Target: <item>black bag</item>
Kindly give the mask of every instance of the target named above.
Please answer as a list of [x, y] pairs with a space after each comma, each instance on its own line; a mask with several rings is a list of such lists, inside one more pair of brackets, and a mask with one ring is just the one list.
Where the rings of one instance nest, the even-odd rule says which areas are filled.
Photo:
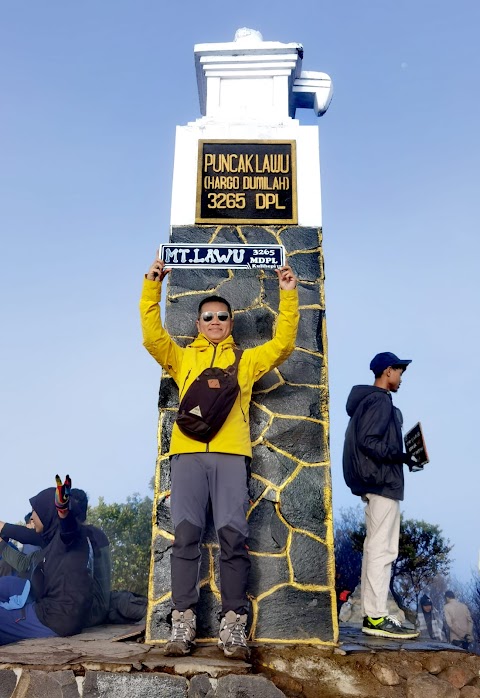
[[111, 591], [110, 598], [110, 603], [107, 617], [105, 622], [111, 624], [123, 624], [140, 621], [145, 617], [147, 610], [147, 597], [136, 593], [125, 590]]
[[226, 420], [234, 404], [240, 390], [237, 377], [238, 365], [243, 351], [235, 348], [235, 363], [224, 369], [216, 367], [205, 369], [191, 384], [184, 395], [180, 403], [176, 423], [184, 434], [196, 440], [207, 443], [216, 435]]

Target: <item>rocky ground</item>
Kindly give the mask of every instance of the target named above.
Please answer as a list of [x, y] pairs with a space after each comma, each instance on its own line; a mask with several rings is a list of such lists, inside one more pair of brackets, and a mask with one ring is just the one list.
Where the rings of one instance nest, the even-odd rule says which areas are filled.
[[280, 649], [276, 647], [255, 649], [253, 664], [256, 672], [261, 672], [268, 678], [289, 698], [335, 698], [351, 696], [361, 696], [367, 698], [480, 698], [480, 657], [453, 651], [410, 651], [403, 649], [396, 650], [359, 652], [344, 655], [341, 648], [330, 653], [309, 647], [292, 647]]
[[336, 698], [354, 696], [372, 698], [480, 698], [480, 657], [441, 643], [417, 641], [403, 643], [363, 636], [359, 628], [343, 627], [338, 647], [316, 647], [306, 644], [288, 645], [253, 645], [250, 663], [227, 660], [214, 645], [202, 645], [189, 657], [177, 659], [164, 657], [162, 645], [150, 646], [143, 644], [141, 626], [110, 627], [90, 630], [72, 638], [27, 641], [2, 647], [0, 651], [0, 698], [166, 698]]

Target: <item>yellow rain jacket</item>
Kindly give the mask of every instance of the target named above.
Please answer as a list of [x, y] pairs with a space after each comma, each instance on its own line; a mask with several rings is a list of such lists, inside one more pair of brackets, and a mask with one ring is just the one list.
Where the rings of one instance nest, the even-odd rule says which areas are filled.
[[[183, 434], [175, 422], [172, 431], [169, 455], [208, 451], [251, 456], [252, 452], [249, 423], [249, 408], [253, 384], [266, 373], [286, 360], [294, 349], [299, 318], [298, 307], [298, 290], [280, 290], [279, 312], [273, 339], [259, 346], [244, 350], [239, 364], [238, 377], [240, 392], [228, 417], [220, 430], [207, 445]], [[145, 348], [175, 381], [179, 389], [180, 400], [192, 382], [202, 371], [211, 366], [225, 368], [234, 363], [235, 359], [233, 348], [235, 344], [231, 335], [217, 345], [211, 343], [201, 334], [189, 345], [184, 348], [175, 343], [162, 325], [160, 315], [161, 283], [145, 278], [140, 303], [141, 321]]]

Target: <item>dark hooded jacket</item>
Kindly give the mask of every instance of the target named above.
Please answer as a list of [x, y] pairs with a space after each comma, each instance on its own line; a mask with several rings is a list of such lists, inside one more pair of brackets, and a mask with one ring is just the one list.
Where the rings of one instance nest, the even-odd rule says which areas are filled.
[[77, 522], [76, 517], [70, 513], [65, 519], [59, 519], [54, 502], [55, 488], [52, 487], [42, 491], [30, 500], [32, 508], [38, 515], [44, 527], [42, 536], [46, 546], [43, 550], [43, 559], [34, 570], [31, 581], [34, 600], [34, 609], [39, 620], [60, 636], [65, 636], [79, 633], [85, 625], [92, 599], [92, 580], [88, 569], [89, 549], [85, 530]]
[[[85, 623], [85, 627], [90, 627], [103, 623], [106, 619], [109, 610], [111, 587], [111, 560], [109, 540], [105, 534], [100, 528], [83, 523], [86, 517], [88, 501], [83, 490], [73, 488], [71, 492], [71, 508], [70, 515], [74, 515], [82, 524], [81, 528], [86, 534], [92, 546], [93, 554], [93, 600], [89, 609], [88, 617]], [[6, 561], [10, 563], [20, 577], [30, 578], [33, 570], [39, 561], [43, 560], [43, 549], [48, 543], [44, 536], [22, 525], [5, 523], [0, 537], [5, 540], [12, 539], [20, 543], [40, 546], [41, 550], [27, 555], [11, 548], [5, 549], [3, 555]], [[56, 516], [55, 526], [60, 527], [60, 518]], [[52, 538], [50, 530], [48, 538]], [[54, 487], [49, 489], [54, 493]]]
[[404, 500], [404, 485], [403, 466], [404, 458], [402, 433], [401, 429], [403, 421], [400, 410], [394, 407], [390, 392], [377, 386], [359, 385], [353, 387], [348, 398], [346, 407], [350, 420], [346, 431], [343, 456], [343, 469], [345, 481], [354, 495], [362, 495], [367, 493], [376, 494], [395, 500]]

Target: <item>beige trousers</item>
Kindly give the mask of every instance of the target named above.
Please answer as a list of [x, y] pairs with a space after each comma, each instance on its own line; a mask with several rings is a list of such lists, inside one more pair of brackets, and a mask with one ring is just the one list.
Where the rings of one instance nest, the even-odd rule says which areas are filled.
[[361, 598], [362, 614], [375, 618], [379, 618], [388, 614], [387, 603], [392, 564], [398, 555], [400, 527], [400, 512], [399, 501], [373, 494], [366, 494], [361, 498], [367, 503], [365, 508], [366, 534], [363, 549], [361, 580]]

